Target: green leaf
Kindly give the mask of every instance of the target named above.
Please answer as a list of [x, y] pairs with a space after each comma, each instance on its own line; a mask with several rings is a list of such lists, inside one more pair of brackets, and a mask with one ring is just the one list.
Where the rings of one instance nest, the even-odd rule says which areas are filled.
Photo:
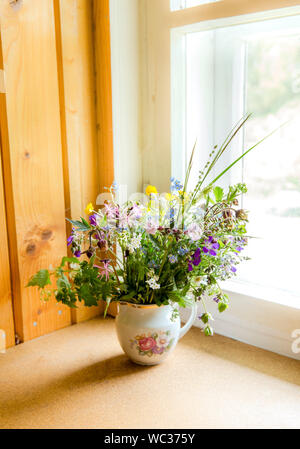
[[43, 269], [39, 271], [33, 276], [32, 276], [28, 283], [26, 287], [32, 286], [36, 286], [40, 288], [44, 288], [46, 285], [50, 285], [51, 283], [50, 278], [50, 274], [48, 270], [44, 269]]
[[218, 305], [218, 309], [220, 313], [224, 312], [228, 307], [228, 304], [224, 303], [225, 302], [220, 302]]
[[212, 330], [211, 326], [207, 325], [204, 330], [204, 334], [207, 336], [212, 336], [213, 334], [213, 328]]
[[57, 286], [58, 290], [64, 289], [64, 288], [68, 289], [72, 288], [71, 287], [70, 283], [68, 279], [65, 275], [62, 275], [61, 277], [57, 279]]
[[215, 198], [217, 202], [221, 202], [222, 201], [224, 192], [222, 188], [217, 186], [216, 186], [213, 191]]
[[106, 300], [106, 304], [104, 312], [104, 318], [106, 317], [109, 305], [110, 305], [111, 299], [112, 298], [107, 298]]
[[83, 223], [83, 222], [76, 220], [71, 220], [67, 218], [65, 219], [70, 222], [75, 228], [75, 230], [80, 231], [87, 231], [91, 229], [87, 222], [85, 221], [86, 224]]
[[120, 299], [120, 300], [124, 300], [131, 299], [137, 294], [136, 291], [132, 291], [126, 295], [122, 296]]
[[90, 285], [86, 284], [82, 284], [78, 290], [77, 289], [78, 298], [80, 301], [84, 301], [84, 305], [88, 307], [94, 306], [98, 305], [98, 299], [99, 299], [95, 294], [95, 293], [93, 289]]
[[82, 217], [80, 217], [82, 221], [83, 225], [84, 225], [88, 228], [90, 228], [90, 226], [88, 222]]
[[73, 257], [65, 257], [67, 256], [63, 257], [61, 262], [60, 267], [64, 267], [66, 263], [74, 263], [79, 264], [79, 262], [77, 258]]
[[219, 175], [210, 182], [210, 185], [212, 185], [219, 179], [238, 162], [243, 158], [244, 158], [246, 154], [247, 154], [251, 151], [261, 143], [265, 140], [272, 135], [283, 126], [284, 126], [288, 123], [286, 122], [275, 129], [258, 142], [246, 151], [239, 157], [222, 171]]

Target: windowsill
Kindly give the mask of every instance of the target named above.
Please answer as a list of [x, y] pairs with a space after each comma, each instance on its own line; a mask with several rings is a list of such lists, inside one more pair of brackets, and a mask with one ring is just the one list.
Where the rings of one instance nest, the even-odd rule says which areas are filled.
[[275, 289], [245, 282], [243, 282], [236, 280], [228, 280], [220, 283], [221, 288], [227, 292], [231, 292], [258, 299], [282, 305], [299, 310], [300, 310], [300, 297], [289, 292], [283, 290]]

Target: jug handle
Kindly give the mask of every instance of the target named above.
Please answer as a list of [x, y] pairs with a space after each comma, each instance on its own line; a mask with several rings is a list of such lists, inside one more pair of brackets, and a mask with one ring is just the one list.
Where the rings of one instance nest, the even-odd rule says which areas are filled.
[[191, 308], [191, 314], [188, 320], [184, 326], [180, 329], [179, 335], [179, 339], [181, 339], [189, 330], [193, 324], [197, 314], [197, 302], [195, 302]]

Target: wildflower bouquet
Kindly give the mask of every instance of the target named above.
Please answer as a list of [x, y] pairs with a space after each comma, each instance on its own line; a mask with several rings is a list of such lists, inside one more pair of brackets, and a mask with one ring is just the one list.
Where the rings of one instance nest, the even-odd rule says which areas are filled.
[[[204, 294], [208, 295], [217, 305], [219, 312], [223, 312], [228, 306], [228, 297], [221, 290], [218, 282], [235, 276], [238, 263], [247, 258], [241, 255], [247, 242], [246, 229], [247, 213], [239, 207], [239, 196], [247, 192], [245, 184], [240, 183], [230, 187], [226, 190], [216, 185], [217, 180], [254, 147], [251, 148], [211, 181], [206, 182], [216, 163], [247, 119], [247, 116], [234, 128], [221, 146], [214, 148], [206, 165], [200, 173], [197, 185], [189, 192], [187, 188], [195, 149], [193, 150], [184, 182], [172, 178], [170, 193], [159, 195], [154, 186], [148, 186], [143, 201], [129, 201], [120, 206], [115, 200], [117, 187], [114, 183], [109, 190], [111, 194], [111, 201], [105, 202], [104, 207], [97, 210], [90, 203], [86, 209], [87, 219], [69, 220], [73, 227], [67, 242], [74, 257], [63, 257], [60, 266], [52, 270], [41, 270], [30, 279], [28, 286], [38, 286], [44, 299], [50, 297], [53, 291], [57, 301], [75, 308], [78, 301], [87, 306], [95, 306], [102, 298], [108, 306], [111, 301], [125, 302], [145, 305], [154, 304], [158, 305], [175, 304], [184, 307], [194, 300], [203, 301], [204, 312], [200, 317], [205, 326], [204, 332], [209, 336], [213, 333], [208, 321], [213, 317], [205, 309]], [[54, 289], [49, 289], [52, 276], [56, 281]]]

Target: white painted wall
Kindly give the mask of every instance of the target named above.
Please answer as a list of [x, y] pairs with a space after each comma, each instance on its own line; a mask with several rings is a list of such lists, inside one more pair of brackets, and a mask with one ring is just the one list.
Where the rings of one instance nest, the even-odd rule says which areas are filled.
[[114, 151], [115, 179], [119, 185], [128, 185], [128, 195], [136, 192], [140, 192], [142, 188], [142, 168], [140, 126], [141, 121], [140, 68], [140, 30], [139, 7], [139, 0], [110, 0], [111, 39], [112, 69], [113, 124], [114, 138]]

